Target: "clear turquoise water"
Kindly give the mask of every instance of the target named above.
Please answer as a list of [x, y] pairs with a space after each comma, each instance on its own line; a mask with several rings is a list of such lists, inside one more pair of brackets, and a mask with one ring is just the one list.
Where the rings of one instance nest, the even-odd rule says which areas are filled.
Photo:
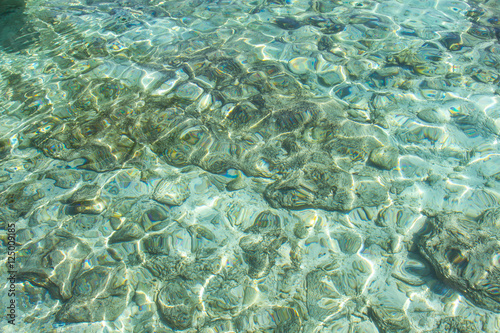
[[7, 332], [500, 332], [499, 264], [500, 132], [500, 3], [496, 1], [182, 1], [18, 1], [0, 2], [0, 225], [2, 229], [2, 279], [9, 278], [9, 235], [15, 234], [15, 283], [2, 288], [2, 307], [16, 300], [15, 327], [3, 316], [0, 325]]

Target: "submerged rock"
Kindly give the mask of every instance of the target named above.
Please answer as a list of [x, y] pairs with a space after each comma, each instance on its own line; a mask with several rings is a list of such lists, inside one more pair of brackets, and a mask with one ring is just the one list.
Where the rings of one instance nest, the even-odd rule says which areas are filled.
[[36, 39], [39, 35], [36, 30], [31, 24], [32, 22], [26, 14], [26, 0], [2, 0], [0, 7], [0, 20], [2, 20], [0, 27], [0, 47], [4, 51], [13, 53], [18, 52], [32, 45], [38, 39]]
[[384, 146], [384, 147], [375, 148], [370, 154], [369, 161], [381, 169], [390, 170], [398, 165], [398, 152], [397, 148], [393, 147]]
[[[148, 0], [84, 0], [84, 6], [24, 6], [24, 0], [0, 0], [0, 33], [3, 121], [0, 125], [0, 227], [17, 220], [19, 278], [29, 290], [34, 285], [43, 298], [24, 297], [18, 301], [26, 315], [20, 331], [44, 331], [42, 325], [58, 327], [53, 318], [66, 323], [121, 319], [105, 327], [140, 333], [182, 331], [213, 332], [439, 332], [494, 331], [495, 322], [484, 309], [499, 312], [499, 210], [488, 210], [477, 220], [443, 214], [429, 218], [429, 234], [412, 237], [424, 219], [419, 212], [464, 206], [471, 215], [498, 202], [500, 115], [497, 102], [499, 73], [498, 21], [494, 2], [452, 5], [442, 2], [419, 18], [420, 9], [398, 3], [323, 1], [163, 1], [157, 7]], [[451, 307], [443, 284], [450, 285], [470, 300]], [[437, 34], [435, 14], [441, 10], [455, 22], [442, 22], [447, 30]], [[91, 258], [91, 249], [76, 237], [83, 237], [97, 250]], [[58, 230], [39, 238], [57, 225], [71, 233]], [[395, 8], [393, 18], [378, 14]], [[436, 283], [431, 264], [443, 282]], [[418, 245], [425, 258], [412, 253]]]
[[138, 224], [134, 222], [127, 222], [112, 234], [109, 239], [109, 244], [119, 243], [122, 242], [126, 242], [139, 239], [144, 236], [144, 231], [142, 227]]
[[68, 201], [68, 205], [66, 209], [66, 213], [70, 215], [83, 214], [99, 214], [103, 212], [106, 208], [106, 202], [100, 196], [101, 187], [93, 185], [81, 186], [77, 191], [75, 191]]
[[243, 177], [236, 177], [238, 178], [234, 179], [226, 184], [226, 189], [229, 191], [236, 191], [244, 188], [247, 186], [245, 182], [242, 178]]
[[275, 214], [270, 211], [264, 211], [259, 214], [255, 219], [253, 224], [244, 232], [262, 233], [266, 231], [279, 229], [281, 226], [281, 220], [279, 216]]
[[331, 49], [335, 44], [333, 40], [330, 37], [326, 36], [322, 36], [318, 42], [317, 46], [319, 51], [323, 51]]
[[74, 170], [56, 170], [54, 171], [50, 171], [45, 174], [45, 177], [51, 179], [55, 180], [55, 185], [62, 188], [67, 189], [73, 188], [81, 178], [79, 172]]
[[300, 102], [292, 107], [284, 109], [279, 110], [274, 113], [275, 124], [278, 130], [284, 132], [292, 131], [299, 128], [303, 125], [313, 121], [317, 119], [320, 114], [320, 110], [317, 105], [307, 102]]
[[280, 207], [292, 209], [319, 208], [329, 210], [347, 211], [358, 207], [375, 206], [385, 203], [388, 199], [388, 190], [378, 182], [365, 180], [354, 184], [352, 175], [336, 167], [327, 167], [320, 165], [311, 163], [304, 167], [304, 171], [300, 171], [291, 173], [282, 179], [270, 184], [266, 189], [264, 193], [265, 198], [273, 207], [278, 208]]
[[313, 165], [303, 171], [293, 173], [284, 178], [269, 185], [264, 193], [266, 200], [268, 200], [272, 206], [294, 209], [301, 209], [314, 207], [332, 210], [349, 210], [352, 202], [353, 198], [349, 190], [352, 186], [352, 178], [348, 173], [336, 168], [327, 168], [317, 165]]
[[78, 201], [68, 205], [66, 212], [70, 215], [83, 214], [99, 214], [103, 212], [106, 206], [105, 200], [99, 199], [89, 200]]
[[418, 111], [417, 117], [427, 122], [432, 123], [440, 124], [441, 123], [445, 123], [449, 121], [450, 116], [440, 110], [432, 109], [426, 109], [419, 112]]
[[411, 332], [411, 328], [410, 323], [406, 315], [404, 310], [400, 308], [378, 306], [374, 306], [370, 308], [370, 314], [380, 331], [385, 332], [392, 332], [407, 333]]
[[159, 310], [160, 318], [170, 327], [177, 330], [183, 330], [189, 328], [192, 324], [194, 312], [196, 306], [198, 295], [192, 291], [193, 283], [190, 281], [186, 281], [181, 278], [177, 278], [166, 283], [164, 288], [159, 291], [156, 297], [156, 303]]
[[442, 37], [440, 41], [442, 45], [451, 51], [458, 51], [462, 49], [463, 45], [463, 41], [461, 36], [457, 33], [449, 33]]
[[154, 231], [160, 230], [165, 227], [167, 223], [168, 213], [164, 207], [158, 206], [154, 206], [146, 211], [145, 211], [141, 219], [142, 225], [145, 231], [153, 230]]
[[301, 23], [293, 18], [289, 17], [285, 17], [281, 18], [276, 18], [273, 23], [277, 25], [279, 27], [286, 30], [294, 30], [299, 28], [303, 25]]
[[3, 140], [0, 140], [0, 160], [4, 159], [6, 157], [10, 154], [12, 148], [11, 145], [10, 140], [5, 139], [1, 139]]
[[278, 230], [270, 231], [262, 235], [256, 234], [251, 234], [240, 239], [239, 246], [244, 252], [243, 258], [249, 266], [248, 271], [248, 276], [256, 279], [261, 278], [267, 275], [273, 267], [275, 263], [275, 259], [277, 255], [277, 251], [286, 240], [286, 237]]
[[[238, 332], [258, 331], [263, 332], [278, 332], [297, 333], [301, 332], [301, 329], [303, 318], [300, 307], [278, 306], [268, 307], [259, 307], [256, 309], [249, 309], [243, 312], [234, 319], [235, 327]], [[274, 318], [271, 320], [268, 318]]]
[[434, 330], [430, 332], [434, 333], [442, 332], [455, 333], [474, 333], [479, 331], [475, 323], [469, 320], [463, 318], [459, 316], [454, 317], [447, 317], [443, 319], [439, 322], [438, 327]]
[[344, 157], [348, 158], [353, 162], [362, 161], [366, 161], [370, 152], [376, 151], [376, 149], [380, 147], [380, 143], [375, 137], [371, 136], [362, 136], [360, 135], [355, 137], [337, 137], [333, 140], [326, 146], [331, 153], [340, 157]]
[[114, 321], [123, 311], [128, 303], [129, 299], [132, 295], [127, 277], [125, 266], [122, 264], [115, 267], [108, 267], [98, 266], [84, 273], [74, 281], [74, 295], [61, 309], [56, 316], [56, 320], [67, 323], [109, 321]]
[[189, 197], [190, 193], [188, 185], [190, 185], [182, 178], [184, 177], [180, 177], [176, 179], [165, 179], [160, 182], [157, 186], [155, 190], [153, 195], [153, 199], [161, 203], [169, 205], [180, 205]]
[[18, 216], [23, 216], [31, 210], [36, 201], [42, 198], [44, 195], [41, 189], [39, 188], [34, 191], [29, 190], [30, 186], [29, 182], [20, 182], [22, 183], [17, 183], [12, 186], [6, 191], [4, 193], [3, 197], [0, 201], [1, 205], [7, 207], [12, 210], [16, 212]]
[[439, 277], [451, 286], [456, 289], [476, 305], [494, 312], [500, 312], [500, 295], [498, 291], [500, 287], [500, 268], [498, 264], [498, 258], [500, 251], [500, 245], [497, 228], [500, 220], [500, 209], [485, 211], [477, 222], [459, 213], [441, 213], [434, 217], [429, 217], [428, 222], [432, 229], [430, 234], [422, 236], [419, 246], [420, 252], [431, 264]]
[[80, 271], [82, 264], [85, 259], [91, 252], [90, 247], [68, 232], [60, 229], [56, 229], [48, 234], [40, 240], [31, 242], [21, 248], [18, 255], [20, 267], [17, 276], [19, 280], [27, 280], [36, 285], [46, 288], [53, 297], [64, 300], [69, 299], [72, 295], [72, 284], [74, 279]]

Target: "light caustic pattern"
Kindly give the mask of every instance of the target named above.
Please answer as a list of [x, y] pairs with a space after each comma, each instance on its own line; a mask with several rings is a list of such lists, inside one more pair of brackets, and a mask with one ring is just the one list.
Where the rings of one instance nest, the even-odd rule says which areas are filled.
[[[500, 2], [496, 1], [207, 1], [80, 0], [70, 4], [63, 0], [19, 1], [0, 7], [0, 225], [16, 222], [17, 249], [18, 331], [37, 331], [139, 332], [389, 332], [500, 331], [500, 276], [498, 239], [500, 187], [499, 147], [500, 121]], [[0, 325], [5, 332], [13, 329], [3, 317]]]

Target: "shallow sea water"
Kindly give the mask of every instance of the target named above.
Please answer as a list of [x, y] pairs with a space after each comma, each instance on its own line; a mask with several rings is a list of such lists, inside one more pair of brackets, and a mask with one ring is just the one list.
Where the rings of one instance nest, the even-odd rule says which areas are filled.
[[129, 0], [0, 0], [0, 203], [1, 249], [2, 309], [15, 303], [15, 317], [1, 316], [1, 332], [334, 332], [500, 332], [500, 45], [500, 1], [447, 1], [193, 0], [189, 1]]

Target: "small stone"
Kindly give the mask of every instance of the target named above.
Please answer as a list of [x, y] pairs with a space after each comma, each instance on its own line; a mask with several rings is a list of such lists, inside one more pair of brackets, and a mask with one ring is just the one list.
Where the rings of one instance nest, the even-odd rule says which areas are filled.
[[323, 85], [329, 87], [336, 85], [344, 81], [344, 79], [341, 74], [340, 74], [335, 71], [327, 71], [329, 72], [325, 72], [318, 75], [318, 82]]
[[183, 180], [181, 176], [177, 180], [163, 179], [157, 186], [153, 195], [153, 199], [161, 203], [169, 205], [180, 205], [189, 197], [190, 193], [188, 183]]
[[374, 321], [379, 328], [384, 332], [402, 332], [409, 333], [411, 327], [407, 316], [406, 315], [404, 310], [400, 308], [387, 306], [388, 305], [382, 306], [377, 305], [369, 308], [369, 312]]
[[319, 51], [321, 51], [330, 50], [332, 47], [333, 49], [334, 44], [333, 40], [330, 37], [326, 36], [322, 36], [318, 42], [317, 46]]
[[274, 24], [275, 24], [279, 27], [286, 30], [294, 30], [300, 28], [302, 24], [298, 21], [293, 18], [289, 17], [284, 17], [282, 18], [277, 18], [274, 20]]
[[384, 147], [375, 148], [370, 154], [369, 161], [378, 167], [385, 170], [390, 170], [398, 165], [398, 152], [397, 148], [393, 147], [384, 146]]
[[101, 213], [105, 210], [106, 206], [105, 201], [99, 198], [92, 200], [87, 200], [77, 201], [70, 204], [66, 209], [66, 213], [70, 215], [83, 214], [94, 214], [96, 215]]
[[469, 320], [460, 317], [459, 315], [455, 317], [447, 317], [440, 320], [436, 331], [447, 332], [455, 332], [466, 333], [470, 332], [470, 333], [479, 331], [475, 323]]
[[113, 233], [109, 239], [109, 244], [124, 242], [130, 241], [142, 238], [144, 234], [142, 227], [135, 223], [131, 222], [125, 224], [119, 229]]
[[378, 182], [374, 181], [362, 181], [364, 182], [359, 182], [355, 190], [355, 199], [353, 203], [355, 207], [371, 207], [386, 203], [388, 199], [388, 192], [386, 188]]
[[244, 231], [247, 232], [251, 232], [260, 233], [264, 231], [275, 230], [281, 228], [281, 220], [279, 216], [270, 211], [263, 211], [255, 218], [254, 222], [251, 227]]
[[236, 177], [238, 178], [234, 179], [228, 183], [227, 182], [226, 189], [229, 191], [236, 191], [245, 188], [247, 185], [244, 180], [240, 177]]
[[77, 189], [68, 200], [68, 203], [74, 203], [80, 201], [87, 200], [91, 200], [98, 197], [100, 192], [100, 187], [96, 185], [86, 185]]
[[178, 278], [178, 279], [169, 281], [163, 289], [159, 291], [156, 297], [156, 302], [159, 312], [160, 318], [170, 327], [177, 330], [184, 330], [190, 327], [192, 323], [195, 308], [198, 295], [192, 292], [193, 282]]
[[438, 110], [432, 109], [427, 109], [419, 112], [417, 115], [418, 118], [429, 123], [435, 123], [437, 124], [444, 123], [448, 122], [450, 117], [446, 114]]
[[0, 160], [6, 157], [10, 154], [11, 148], [10, 140], [6, 139], [2, 139], [1, 141], [0, 139]]
[[316, 59], [312, 58], [302, 57], [298, 57], [289, 61], [288, 66], [291, 72], [297, 74], [304, 74], [306, 73], [314, 70]]
[[430, 185], [430, 186], [434, 186], [437, 183], [442, 180], [442, 177], [440, 175], [431, 173], [429, 175], [424, 181]]
[[155, 255], [163, 255], [167, 256], [170, 252], [169, 245], [169, 234], [153, 234], [142, 239], [142, 249], [147, 253]]
[[153, 207], [145, 212], [142, 217], [141, 222], [142, 220], [142, 225], [145, 231], [153, 230], [154, 231], [161, 230], [169, 222], [165, 220], [168, 218], [168, 212], [162, 207]]
[[10, 180], [10, 175], [6, 172], [0, 172], [0, 183], [6, 182], [6, 181]]
[[463, 44], [462, 37], [458, 33], [452, 32], [454, 33], [449, 33], [444, 36], [440, 41], [442, 45], [451, 51], [457, 51], [461, 50], [464, 45]]
[[341, 233], [335, 237], [342, 252], [351, 255], [359, 251], [359, 250], [363, 244], [363, 242], [359, 235], [353, 232], [344, 232], [342, 233]]
[[178, 98], [193, 101], [197, 99], [202, 95], [203, 91], [203, 89], [199, 87], [199, 86], [193, 83], [187, 83], [180, 87], [179, 87], [175, 94]]
[[264, 234], [250, 234], [241, 238], [239, 244], [240, 248], [245, 252], [243, 258], [248, 265], [248, 276], [251, 278], [261, 278], [269, 274], [275, 263], [275, 258], [277, 255], [277, 251], [286, 240], [286, 238], [280, 231], [276, 230], [274, 231], [270, 231]]

